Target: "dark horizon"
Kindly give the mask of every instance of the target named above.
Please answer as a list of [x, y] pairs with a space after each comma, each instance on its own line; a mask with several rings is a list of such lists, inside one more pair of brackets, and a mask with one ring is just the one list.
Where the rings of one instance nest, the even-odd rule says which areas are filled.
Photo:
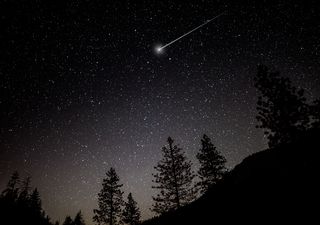
[[[97, 206], [97, 194], [101, 188], [101, 182], [110, 166], [116, 169], [126, 195], [131, 191], [142, 212], [142, 219], [149, 219], [153, 214], [149, 209], [152, 203], [152, 176], [153, 168], [161, 157], [161, 149], [170, 135], [182, 148], [193, 164], [193, 170], [197, 170], [199, 163], [196, 158], [202, 135], [207, 134], [227, 161], [227, 167], [231, 169], [247, 156], [267, 148], [267, 139], [261, 130], [256, 128], [256, 105], [258, 96], [253, 81], [258, 65], [263, 64], [289, 78], [294, 85], [305, 90], [309, 102], [320, 96], [320, 38], [319, 11], [316, 0], [293, 5], [280, 0], [271, 5], [266, 2], [255, 3], [248, 1], [237, 3], [214, 1], [192, 2], [181, 4], [168, 1], [118, 2], [93, 1], [80, 3], [73, 1], [66, 3], [23, 2], [0, 2], [1, 21], [4, 25], [0, 34], [2, 56], [0, 62], [1, 115], [0, 144], [0, 187], [2, 191], [13, 171], [17, 170], [22, 177], [31, 176], [33, 185], [39, 189], [44, 208], [51, 218], [63, 222], [66, 215], [74, 215], [81, 209], [87, 224], [92, 224], [92, 210]], [[155, 54], [154, 49], [157, 45], [161, 46], [186, 33], [224, 10], [225, 14], [193, 33], [165, 48], [162, 55]]]

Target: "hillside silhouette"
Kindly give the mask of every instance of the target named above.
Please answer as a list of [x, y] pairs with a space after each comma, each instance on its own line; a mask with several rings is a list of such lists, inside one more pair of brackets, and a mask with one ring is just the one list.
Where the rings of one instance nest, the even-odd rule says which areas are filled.
[[318, 154], [320, 143], [320, 129], [313, 129], [300, 136], [300, 138], [288, 144], [284, 144], [254, 154], [246, 158], [200, 198], [192, 203], [175, 211], [167, 213], [144, 222], [143, 225], [198, 224], [216, 224], [223, 222], [239, 221], [256, 222], [257, 224], [268, 221], [272, 222], [281, 220], [286, 221], [302, 220], [305, 222], [316, 217], [315, 208], [317, 201], [314, 199], [318, 192], [318, 177], [317, 170]]

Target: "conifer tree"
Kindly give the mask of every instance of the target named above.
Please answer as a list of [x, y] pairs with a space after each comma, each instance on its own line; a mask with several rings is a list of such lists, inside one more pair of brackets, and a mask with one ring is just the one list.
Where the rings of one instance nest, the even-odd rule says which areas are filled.
[[9, 181], [8, 181], [6, 189], [1, 193], [1, 198], [5, 201], [13, 203], [17, 200], [19, 193], [19, 187], [18, 187], [20, 183], [19, 174], [16, 170], [12, 175]]
[[10, 179], [6, 188], [2, 193], [0, 197], [0, 217], [3, 224], [31, 224], [52, 225], [49, 218], [42, 209], [40, 197], [39, 193], [36, 188], [30, 195], [30, 179], [29, 177], [24, 180], [20, 186], [19, 175], [17, 172], [14, 172]]
[[99, 209], [94, 209], [94, 214], [93, 221], [99, 224], [105, 224], [114, 225], [118, 224], [118, 220], [121, 215], [121, 207], [123, 204], [123, 199], [122, 197], [123, 193], [121, 190], [122, 184], [119, 184], [119, 178], [114, 168], [110, 168], [110, 170], [106, 173], [106, 177], [107, 178], [103, 179], [102, 188], [98, 196], [98, 205]]
[[30, 196], [30, 206], [33, 211], [36, 215], [41, 215], [42, 207], [41, 202], [40, 195], [36, 187], [32, 192]]
[[256, 87], [259, 93], [257, 105], [258, 114], [257, 119], [259, 123], [258, 128], [262, 128], [269, 141], [269, 147], [274, 147], [283, 143], [288, 143], [297, 138], [300, 134], [308, 129], [310, 121], [309, 114], [309, 107], [306, 102], [303, 89], [298, 89], [293, 86], [288, 78], [280, 77], [279, 72], [270, 72], [266, 66], [259, 66], [257, 74], [254, 79]]
[[140, 223], [140, 212], [136, 202], [133, 198], [131, 193], [129, 193], [127, 200], [127, 202], [125, 202], [125, 207], [122, 214], [123, 219], [121, 220], [125, 223], [131, 225], [136, 225]]
[[192, 164], [190, 160], [189, 162], [181, 148], [174, 144], [173, 145], [174, 141], [170, 136], [167, 141], [169, 145], [162, 148], [163, 157], [154, 168], [158, 172], [152, 175], [156, 178], [152, 181], [157, 185], [152, 187], [161, 191], [153, 198], [154, 202], [153, 207], [151, 210], [158, 214], [161, 214], [168, 211], [180, 208], [180, 207], [189, 203], [195, 198], [195, 194], [192, 186], [192, 182], [195, 175], [191, 169]]
[[84, 222], [83, 216], [80, 210], [76, 215], [73, 222], [73, 225], [85, 225], [85, 220]]
[[212, 185], [216, 184], [218, 180], [220, 180], [226, 171], [226, 167], [225, 166], [226, 160], [220, 153], [213, 144], [208, 136], [204, 134], [202, 139], [201, 140], [201, 144], [202, 146], [196, 156], [200, 163], [200, 167], [198, 171], [198, 173], [200, 180], [197, 184], [197, 185], [200, 189], [202, 193], [206, 192]]
[[71, 217], [70, 216], [66, 216], [66, 217], [64, 221], [63, 225], [73, 225], [73, 221]]
[[18, 198], [19, 203], [21, 207], [28, 207], [29, 193], [31, 188], [30, 185], [31, 179], [32, 178], [28, 177], [24, 179], [22, 183], [20, 188], [20, 192]]

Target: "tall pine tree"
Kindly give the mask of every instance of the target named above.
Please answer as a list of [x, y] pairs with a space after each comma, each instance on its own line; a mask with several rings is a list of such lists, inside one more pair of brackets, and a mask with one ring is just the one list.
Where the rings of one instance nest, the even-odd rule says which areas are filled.
[[182, 206], [190, 202], [195, 198], [195, 194], [193, 190], [192, 183], [194, 176], [195, 176], [191, 169], [192, 164], [190, 160], [189, 162], [186, 157], [184, 152], [178, 146], [173, 144], [174, 141], [170, 136], [167, 141], [168, 141], [168, 146], [164, 146], [162, 149], [163, 157], [159, 163], [154, 167], [157, 173], [152, 175], [156, 178], [152, 181], [158, 185], [151, 187], [161, 191], [153, 198], [154, 202], [152, 210], [153, 211], [158, 214], [161, 214], [168, 211], [180, 208]]
[[119, 178], [114, 168], [110, 168], [110, 170], [106, 173], [106, 177], [107, 178], [103, 179], [102, 188], [98, 196], [98, 203], [99, 209], [94, 209], [94, 215], [93, 220], [99, 224], [105, 224], [114, 225], [118, 224], [118, 217], [121, 216], [121, 207], [123, 204], [123, 199], [122, 197], [123, 193], [121, 190], [122, 184], [119, 184]]
[[197, 185], [200, 189], [202, 194], [203, 193], [207, 191], [207, 190], [219, 180], [221, 179], [223, 175], [226, 171], [226, 167], [225, 166], [226, 160], [220, 153], [213, 144], [208, 136], [204, 134], [202, 139], [201, 140], [201, 144], [202, 146], [196, 156], [200, 163], [200, 167], [198, 171], [198, 173], [200, 180], [197, 184]]
[[40, 195], [36, 187], [31, 194], [30, 197], [30, 206], [34, 212], [34, 214], [39, 215], [41, 215], [42, 208], [40, 196]]
[[122, 214], [123, 219], [121, 220], [125, 223], [131, 225], [136, 225], [140, 224], [140, 212], [136, 202], [133, 198], [131, 193], [129, 193], [127, 200], [127, 202], [125, 202], [125, 207]]
[[298, 89], [293, 86], [288, 78], [280, 77], [279, 72], [270, 72], [266, 66], [259, 66], [257, 74], [254, 79], [256, 87], [259, 93], [257, 105], [258, 114], [257, 119], [259, 123], [258, 128], [262, 128], [269, 141], [269, 146], [274, 147], [282, 143], [288, 143], [296, 139], [300, 134], [308, 129], [310, 121], [309, 114], [309, 107], [306, 102], [303, 89]]

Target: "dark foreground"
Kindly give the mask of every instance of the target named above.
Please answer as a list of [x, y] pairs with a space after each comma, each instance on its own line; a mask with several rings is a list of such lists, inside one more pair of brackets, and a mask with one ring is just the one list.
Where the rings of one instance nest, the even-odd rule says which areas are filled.
[[246, 158], [229, 173], [226, 177], [203, 196], [191, 204], [178, 210], [144, 222], [143, 225], [212, 224], [216, 224], [224, 222], [246, 222], [258, 224], [262, 224], [267, 222], [272, 224], [282, 222], [286, 224], [290, 222], [301, 222], [305, 224], [309, 221], [314, 221], [317, 216], [316, 209], [319, 202], [316, 200], [319, 190], [319, 175], [317, 171], [319, 163], [320, 139], [320, 134], [319, 130], [313, 130], [304, 135], [298, 140], [291, 144], [283, 145], [274, 149], [270, 149], [256, 153]]

